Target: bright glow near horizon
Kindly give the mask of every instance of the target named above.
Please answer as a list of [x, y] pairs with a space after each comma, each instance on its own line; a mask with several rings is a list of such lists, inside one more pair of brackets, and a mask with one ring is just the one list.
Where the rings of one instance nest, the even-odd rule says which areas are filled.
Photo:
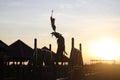
[[97, 40], [97, 41], [92, 43], [91, 46], [91, 50], [94, 56], [96, 56], [98, 58], [105, 60], [117, 60], [118, 57], [120, 57], [120, 44], [116, 41], [114, 39], [108, 38], [104, 38]]

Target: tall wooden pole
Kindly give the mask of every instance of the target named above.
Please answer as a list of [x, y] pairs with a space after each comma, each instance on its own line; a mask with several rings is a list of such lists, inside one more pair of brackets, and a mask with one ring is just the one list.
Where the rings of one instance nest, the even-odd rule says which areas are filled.
[[51, 44], [49, 44], [49, 48], [51, 52]]
[[82, 51], [82, 44], [81, 43], [79, 44], [80, 54], [79, 55], [81, 63], [81, 66], [83, 66], [83, 62]]
[[82, 44], [80, 42], [79, 47], [80, 52], [82, 52]]
[[71, 43], [72, 47], [71, 50], [73, 50], [74, 46], [74, 38], [72, 38], [72, 45]]
[[37, 39], [35, 37], [34, 42], [34, 47], [35, 59], [35, 67], [37, 64]]

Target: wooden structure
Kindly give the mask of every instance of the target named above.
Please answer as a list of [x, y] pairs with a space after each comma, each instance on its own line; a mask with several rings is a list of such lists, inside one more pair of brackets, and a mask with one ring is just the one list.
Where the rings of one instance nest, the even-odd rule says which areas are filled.
[[[5, 53], [7, 57], [6, 58], [6, 65], [9, 65], [10, 62], [17, 64], [13, 67], [17, 67], [16, 65], [21, 65], [28, 60], [30, 65], [27, 65], [26, 70], [25, 68], [25, 73], [34, 74], [34, 76], [32, 78], [36, 77], [37, 73], [43, 76], [39, 77], [42, 79], [40, 80], [46, 80], [46, 78], [49, 79], [45, 76], [53, 77], [52, 78], [48, 80], [55, 80], [59, 78], [65, 78], [69, 80], [82, 80], [83, 78], [83, 67], [82, 50], [82, 46], [80, 43], [80, 49], [76, 49], [74, 46], [74, 38], [72, 38], [72, 46], [70, 56], [70, 58], [69, 58], [64, 55], [62, 59], [58, 61], [56, 53], [53, 52], [51, 44], [50, 43], [49, 48], [45, 47], [41, 48], [42, 49], [37, 48], [37, 39], [34, 40], [34, 49], [33, 49], [26, 44], [22, 41], [21, 40], [17, 40], [17, 41], [13, 43], [9, 46], [6, 45], [5, 49], [4, 47], [0, 45], [0, 52]], [[15, 74], [23, 76], [21, 72], [20, 74], [18, 69], [18, 72], [15, 71]], [[56, 62], [59, 62], [59, 64], [56, 64]], [[23, 68], [19, 67], [20, 70]], [[22, 72], [24, 73], [24, 69]], [[11, 70], [10, 75], [12, 72]], [[39, 76], [38, 74], [37, 78]], [[63, 65], [62, 63], [63, 61]], [[22, 77], [21, 79], [23, 79]]]
[[3, 80], [4, 76], [4, 71], [5, 67], [4, 67], [6, 64], [7, 57], [8, 45], [4, 43], [4, 42], [0, 40], [0, 79]]
[[21, 65], [25, 62], [27, 61], [32, 57], [33, 53], [33, 49], [26, 44], [20, 40], [17, 40], [17, 41], [10, 45], [9, 48], [9, 52], [7, 53], [8, 57], [8, 62], [12, 62], [17, 64], [16, 65], [20, 64]]
[[69, 63], [70, 67], [70, 71], [71, 77], [70, 75], [70, 80], [83, 80], [84, 76], [83, 69], [83, 64], [82, 51], [82, 46], [80, 43], [80, 49], [76, 49], [74, 46], [74, 38], [72, 38], [72, 45], [70, 57], [70, 62]]
[[1, 40], [0, 41], [0, 52], [4, 51], [2, 52], [7, 51], [8, 47], [8, 45]]
[[[28, 64], [38, 66], [49, 66], [46, 64], [56, 65], [56, 62], [60, 63], [58, 65], [68, 65], [69, 59], [69, 58], [64, 55], [63, 54], [63, 59], [59, 60], [57, 58], [57, 54], [50, 49], [52, 48], [50, 43], [49, 48], [48, 48], [45, 46], [42, 48], [41, 49], [37, 48], [37, 39], [35, 39], [34, 42], [34, 51], [33, 55], [30, 60], [29, 62], [31, 62]], [[63, 64], [62, 63], [63, 61]]]
[[8, 49], [8, 45], [4, 43], [4, 42], [0, 40], [0, 65], [6, 64], [7, 55]]
[[[67, 65], [69, 61], [69, 58], [64, 55], [63, 54], [63, 59], [58, 61], [57, 58], [57, 57], [56, 53], [52, 51], [46, 47], [43, 47], [42, 50], [45, 51], [49, 52], [49, 55], [50, 53], [53, 60], [55, 66], [57, 61], [59, 62], [59, 65], [63, 65]], [[62, 63], [63, 61], [63, 64]]]

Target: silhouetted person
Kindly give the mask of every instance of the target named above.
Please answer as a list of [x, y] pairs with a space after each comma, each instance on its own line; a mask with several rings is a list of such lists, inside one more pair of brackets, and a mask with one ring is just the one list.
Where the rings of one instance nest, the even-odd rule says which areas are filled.
[[52, 17], [53, 15], [53, 11], [52, 9], [51, 18], [50, 16], [51, 26], [54, 32], [56, 31], [55, 20], [56, 19]]
[[55, 20], [56, 19], [51, 17], [53, 16], [50, 17], [52, 29], [55, 31], [56, 31]]
[[51, 34], [55, 36], [57, 39], [57, 46], [58, 44], [57, 53], [57, 61], [60, 60], [64, 59], [63, 58], [63, 51], [66, 55], [67, 53], [65, 51], [65, 43], [64, 38], [60, 33], [56, 32], [52, 32]]

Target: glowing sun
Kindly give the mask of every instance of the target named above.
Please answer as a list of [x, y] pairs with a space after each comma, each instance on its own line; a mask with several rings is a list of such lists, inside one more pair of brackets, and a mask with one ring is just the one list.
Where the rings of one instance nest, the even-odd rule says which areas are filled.
[[120, 46], [117, 41], [113, 40], [115, 39], [107, 38], [103, 38], [99, 40], [98, 40], [91, 44], [91, 50], [94, 56], [101, 58], [99, 59], [108, 60], [116, 60], [120, 55]]

